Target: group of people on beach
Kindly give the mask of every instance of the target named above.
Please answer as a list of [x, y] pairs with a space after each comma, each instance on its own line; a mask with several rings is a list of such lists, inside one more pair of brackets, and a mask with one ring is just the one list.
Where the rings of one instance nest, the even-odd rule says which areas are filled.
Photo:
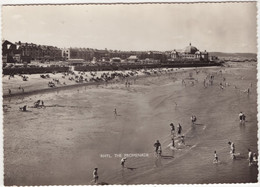
[[[36, 100], [38, 101], [34, 102], [34, 104], [33, 108], [45, 108], [44, 101], [42, 100]], [[27, 112], [27, 105], [23, 105], [25, 106], [19, 107], [19, 110], [23, 112]]]

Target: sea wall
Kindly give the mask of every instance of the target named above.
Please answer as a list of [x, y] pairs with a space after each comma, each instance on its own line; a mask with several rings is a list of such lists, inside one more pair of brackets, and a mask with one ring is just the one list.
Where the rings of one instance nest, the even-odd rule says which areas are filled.
[[69, 70], [69, 67], [66, 67], [57, 66], [53, 67], [25, 67], [5, 68], [3, 69], [3, 73], [4, 75], [21, 74], [33, 74], [44, 73], [61, 72], [65, 72]]
[[188, 62], [190, 63], [176, 63], [158, 64], [136, 64], [120, 65], [99, 66], [75, 66], [74, 70], [79, 71], [100, 71], [119, 70], [123, 70], [136, 69], [140, 69], [147, 68], [145, 69], [158, 68], [180, 68], [191, 67], [195, 67], [214, 66], [220, 66], [221, 64], [213, 62], [211, 63], [197, 63], [199, 62], [194, 63]]

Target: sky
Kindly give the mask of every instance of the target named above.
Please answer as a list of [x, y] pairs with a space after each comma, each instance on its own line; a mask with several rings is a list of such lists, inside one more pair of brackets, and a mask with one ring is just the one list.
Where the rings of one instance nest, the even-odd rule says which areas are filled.
[[257, 11], [256, 2], [250, 2], [246, 3], [201, 3], [179, 4], [138, 4], [90, 5], [71, 5], [11, 6], [2, 6], [2, 38], [14, 42], [19, 41], [44, 45], [50, 45], [60, 47], [81, 47], [101, 49], [108, 49], [128, 51], [132, 50], [137, 51], [150, 50], [165, 51], [184, 48], [190, 43], [202, 51], [206, 50], [213, 52], [246, 52], [257, 53], [256, 21]]

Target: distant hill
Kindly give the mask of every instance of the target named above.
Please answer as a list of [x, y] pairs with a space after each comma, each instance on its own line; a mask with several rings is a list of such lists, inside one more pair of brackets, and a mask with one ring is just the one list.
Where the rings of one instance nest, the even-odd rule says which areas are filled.
[[257, 58], [257, 54], [255, 53], [231, 53], [215, 52], [209, 52], [209, 55], [212, 56], [216, 56], [220, 58], [240, 58], [251, 59], [255, 59]]

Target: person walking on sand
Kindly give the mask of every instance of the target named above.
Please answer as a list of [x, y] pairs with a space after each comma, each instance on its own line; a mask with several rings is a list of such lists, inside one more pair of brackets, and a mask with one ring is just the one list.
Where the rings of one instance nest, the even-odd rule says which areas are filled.
[[98, 168], [95, 168], [93, 172], [93, 175], [94, 183], [97, 184], [99, 176], [98, 178], [98, 172], [97, 174]]
[[171, 128], [171, 135], [173, 135], [174, 137], [175, 129], [174, 124], [172, 123], [170, 124]]
[[178, 135], [181, 135], [182, 129], [182, 127], [179, 122], [178, 127]]
[[8, 89], [9, 95], [11, 95], [11, 89]]
[[158, 139], [154, 144], [156, 154], [158, 155], [156, 156], [161, 155], [162, 149], [161, 150], [161, 145]]
[[218, 163], [218, 156], [215, 150], [214, 153], [214, 158], [213, 163]]
[[253, 154], [251, 150], [249, 148], [248, 150], [248, 155], [249, 165], [250, 167], [253, 163]]
[[230, 152], [232, 159], [235, 159], [235, 147], [234, 143], [229, 141], [228, 144], [230, 145], [231, 151]]

